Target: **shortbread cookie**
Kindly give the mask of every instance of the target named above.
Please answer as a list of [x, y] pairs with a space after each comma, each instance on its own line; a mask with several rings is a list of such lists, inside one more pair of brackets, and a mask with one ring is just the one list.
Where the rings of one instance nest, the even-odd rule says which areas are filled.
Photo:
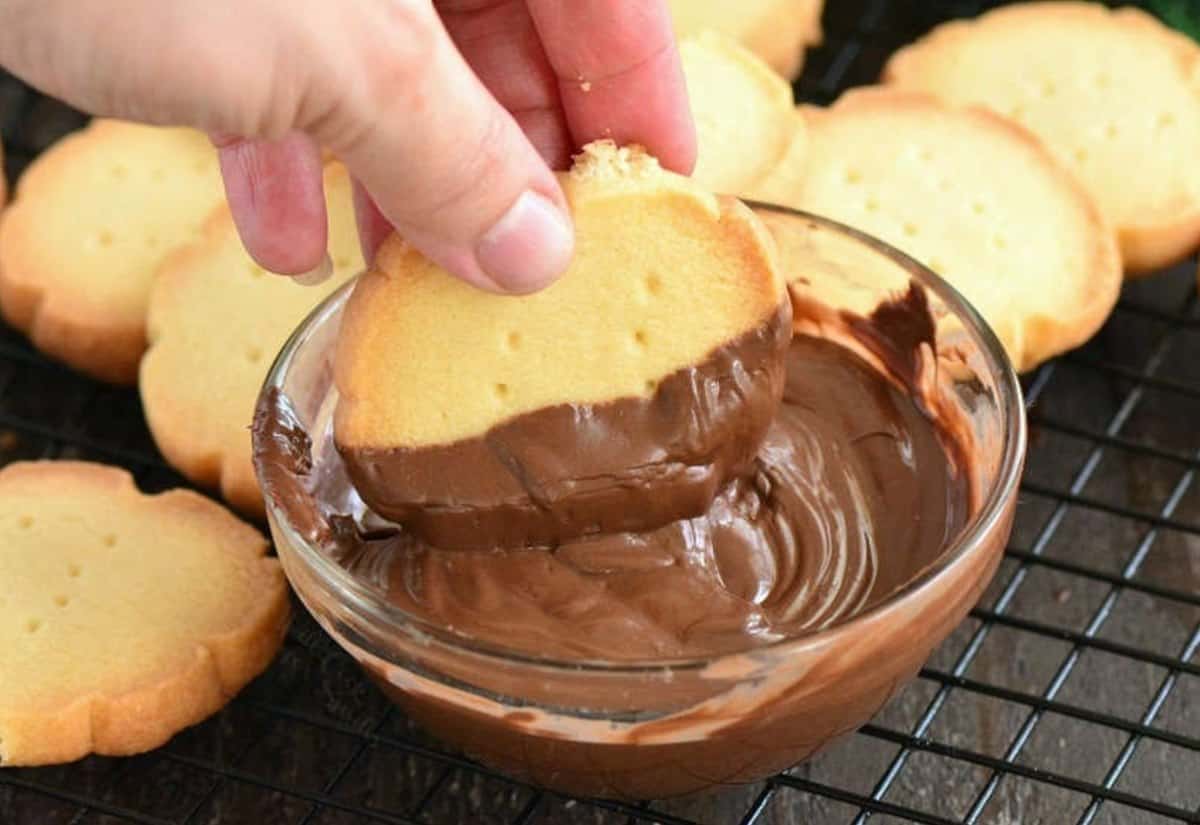
[[224, 498], [247, 515], [261, 516], [264, 503], [251, 466], [250, 425], [257, 395], [272, 361], [292, 331], [318, 302], [364, 266], [355, 228], [349, 174], [337, 163], [327, 166], [325, 174], [330, 251], [336, 275], [319, 286], [303, 286], [288, 278], [264, 272], [244, 251], [227, 207], [222, 207], [210, 221], [202, 241], [180, 250], [166, 262], [152, 291], [147, 323], [150, 344], [141, 365], [139, 386], [147, 420], [158, 447], [170, 463], [196, 483], [219, 489]]
[[158, 128], [100, 119], [64, 139], [38, 158], [22, 176], [12, 204], [0, 219], [0, 311], [9, 323], [28, 334], [37, 348], [96, 378], [119, 383], [133, 383], [145, 344], [145, 312], [154, 272], [170, 249], [197, 238], [206, 217], [224, 199], [216, 152], [204, 135], [191, 130]]
[[277, 560], [265, 557], [268, 542], [257, 532], [208, 499], [190, 491], [176, 490], [152, 496], [139, 492], [125, 470], [85, 462], [49, 461], [12, 464], [0, 471], [0, 719], [0, 766], [33, 765], [72, 761], [88, 754], [127, 755], [160, 746], [178, 731], [214, 713], [269, 663], [281, 644], [290, 610], [286, 584]]
[[803, 122], [795, 113], [791, 89], [786, 82], [757, 57], [727, 37], [710, 31], [681, 41], [680, 50], [698, 137], [698, 159], [693, 176], [700, 185], [715, 192], [738, 195], [746, 193], [778, 164], [795, 142], [795, 152], [802, 152], [805, 133]]
[[1017, 369], [1024, 371], [1087, 340], [1101, 326], [1115, 303], [1121, 282], [1120, 259], [1112, 233], [1097, 206], [1074, 178], [1034, 137], [1016, 125], [983, 109], [955, 107], [920, 93], [875, 87], [848, 91], [829, 109], [804, 107], [810, 135], [806, 157], [781, 167], [758, 192], [763, 199], [814, 212], [850, 225], [899, 247], [942, 275], [971, 301], [995, 330]]
[[822, 38], [821, 17], [825, 0], [743, 0], [737, 4], [725, 0], [670, 0], [669, 4], [677, 35], [683, 38], [708, 30], [728, 35], [756, 54], [778, 73], [789, 79], [800, 75], [806, 47], [819, 44]]
[[548, 544], [579, 535], [651, 527], [704, 512], [719, 483], [748, 468], [780, 399], [791, 312], [769, 235], [753, 213], [733, 198], [711, 195], [689, 179], [664, 171], [650, 155], [604, 142], [587, 146], [571, 171], [560, 176], [576, 225], [576, 256], [564, 277], [543, 292], [518, 298], [480, 292], [451, 277], [394, 236], [385, 243], [372, 269], [359, 281], [346, 308], [334, 367], [340, 398], [335, 417], [335, 440], [359, 493], [373, 508], [442, 547]]
[[947, 23], [892, 57], [884, 72], [885, 81], [906, 88], [934, 93], [953, 103], [980, 103], [1028, 127], [1085, 182], [1116, 230], [1127, 270], [1143, 273], [1179, 260], [1200, 245], [1200, 163], [1196, 163], [1200, 137], [1200, 46], [1135, 7], [1111, 11], [1096, 3], [1046, 2], [1005, 6], [973, 21]]

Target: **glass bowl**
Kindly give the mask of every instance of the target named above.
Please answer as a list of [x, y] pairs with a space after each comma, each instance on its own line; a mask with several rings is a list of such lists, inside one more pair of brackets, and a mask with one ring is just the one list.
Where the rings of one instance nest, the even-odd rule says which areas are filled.
[[[297, 594], [323, 627], [412, 718], [468, 756], [516, 778], [570, 794], [641, 799], [684, 794], [723, 784], [754, 781], [792, 766], [868, 720], [917, 670], [978, 599], [997, 567], [1010, 532], [1026, 438], [1020, 387], [999, 342], [967, 302], [932, 272], [885, 244], [826, 219], [759, 203], [753, 206], [776, 237], [785, 271], [795, 278], [795, 288], [834, 308], [865, 314], [914, 283], [925, 292], [938, 330], [935, 379], [938, 396], [960, 414], [973, 445], [973, 516], [935, 561], [881, 602], [830, 627], [743, 651], [695, 659], [627, 662], [557, 661], [510, 651], [470, 639], [396, 608], [378, 590], [352, 576], [307, 536], [288, 494], [267, 478], [261, 432], [255, 427], [256, 468], [263, 483], [270, 526], [281, 562]], [[350, 285], [326, 299], [291, 336], [267, 377], [260, 405], [284, 399], [299, 426], [312, 435], [314, 471], [338, 458], [328, 444], [336, 392], [332, 385], [332, 360], [339, 323]]]

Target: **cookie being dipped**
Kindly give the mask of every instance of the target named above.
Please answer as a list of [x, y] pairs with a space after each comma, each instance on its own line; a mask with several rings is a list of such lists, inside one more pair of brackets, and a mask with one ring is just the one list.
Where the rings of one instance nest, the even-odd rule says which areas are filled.
[[736, 199], [711, 194], [686, 178], [667, 172], [649, 154], [606, 141], [590, 144], [560, 179], [576, 224], [576, 254], [564, 277], [540, 293], [519, 297], [491, 295], [461, 283], [394, 236], [387, 241], [347, 302], [334, 366], [339, 399], [334, 421], [335, 441], [360, 496], [376, 511], [439, 547], [545, 546], [584, 535], [649, 529], [703, 513], [724, 480], [747, 473], [781, 397], [791, 312], [770, 236], [753, 213]]

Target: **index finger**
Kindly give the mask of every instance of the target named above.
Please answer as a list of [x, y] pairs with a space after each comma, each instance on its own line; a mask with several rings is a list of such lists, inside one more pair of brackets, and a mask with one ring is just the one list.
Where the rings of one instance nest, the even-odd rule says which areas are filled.
[[637, 143], [646, 147], [667, 167], [686, 174], [692, 170], [696, 156], [696, 136], [687, 97], [685, 81], [665, 0], [526, 0], [547, 57], [558, 78], [561, 101], [572, 137], [579, 145], [600, 138], [611, 138], [620, 144]]

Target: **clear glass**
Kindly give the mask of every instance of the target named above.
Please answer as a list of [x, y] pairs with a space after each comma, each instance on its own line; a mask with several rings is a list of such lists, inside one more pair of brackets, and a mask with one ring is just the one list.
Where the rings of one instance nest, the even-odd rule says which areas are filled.
[[[634, 662], [556, 661], [523, 655], [470, 640], [402, 611], [301, 537], [280, 502], [267, 495], [267, 510], [278, 553], [294, 589], [323, 627], [405, 711], [450, 745], [503, 772], [565, 793], [638, 799], [683, 794], [722, 784], [755, 781], [799, 762], [869, 719], [917, 670], [978, 599], [998, 565], [1010, 532], [1026, 438], [1020, 387], [997, 339], [961, 296], [929, 270], [883, 243], [825, 219], [772, 206], [754, 205], [777, 239], [784, 268], [809, 286], [803, 288], [833, 308], [865, 313], [915, 283], [925, 291], [938, 326], [937, 380], [940, 396], [960, 413], [974, 442], [976, 513], [934, 564], [877, 606], [826, 629], [741, 652], [700, 659]], [[263, 391], [282, 391], [309, 434], [327, 433], [334, 402], [332, 360], [338, 325], [350, 287], [346, 285], [317, 308], [289, 340], [269, 374]]]

